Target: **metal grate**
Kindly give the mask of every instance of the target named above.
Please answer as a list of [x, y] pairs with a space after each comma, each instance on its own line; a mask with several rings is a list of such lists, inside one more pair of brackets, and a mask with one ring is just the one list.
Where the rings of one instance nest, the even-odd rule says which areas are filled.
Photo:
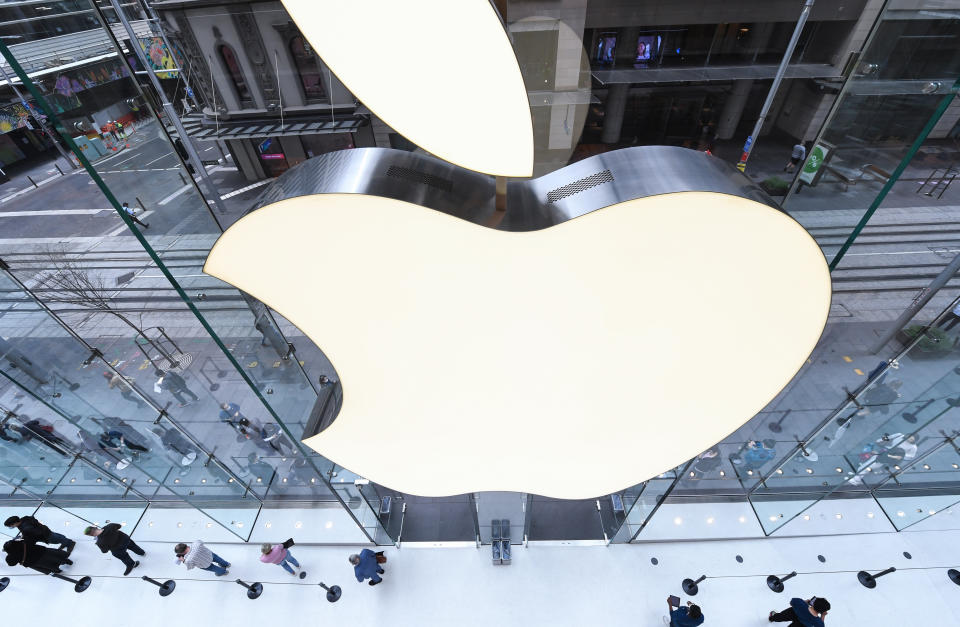
[[614, 181], [614, 178], [610, 170], [604, 170], [555, 189], [547, 193], [547, 203], [554, 203], [570, 196], [605, 183]]
[[385, 174], [389, 177], [401, 179], [429, 186], [447, 192], [452, 191], [453, 183], [446, 179], [417, 170], [396, 166], [390, 166]]

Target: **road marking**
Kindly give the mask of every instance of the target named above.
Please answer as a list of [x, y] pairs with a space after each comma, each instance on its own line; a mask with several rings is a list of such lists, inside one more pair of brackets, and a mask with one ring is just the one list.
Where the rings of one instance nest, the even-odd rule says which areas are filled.
[[173, 155], [171, 154], [173, 153], [167, 153], [151, 161], [143, 165], [148, 166], [151, 164], [168, 157]]
[[267, 184], [276, 179], [270, 179], [262, 180], [247, 186], [233, 191], [223, 195], [220, 198], [220, 200], [225, 200], [237, 195], [244, 193], [251, 190]]
[[60, 210], [44, 210], [20, 211], [0, 212], [0, 217], [5, 217], [44, 216], [82, 215], [86, 214], [89, 215], [96, 214], [105, 211], [111, 211], [111, 209], [64, 209]]
[[188, 190], [193, 186], [191, 184], [187, 184], [172, 193], [158, 202], [158, 206], [162, 206], [167, 204]]

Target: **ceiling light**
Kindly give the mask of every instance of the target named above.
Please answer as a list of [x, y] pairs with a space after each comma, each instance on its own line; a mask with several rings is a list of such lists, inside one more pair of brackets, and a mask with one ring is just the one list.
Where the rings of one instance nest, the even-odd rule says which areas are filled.
[[810, 520], [810, 516], [808, 514], [804, 514], [806, 515], [803, 515], [803, 520], [808, 521]]
[[842, 513], [836, 513], [835, 516], [836, 519], [842, 519]]
[[302, 523], [301, 521], [297, 521], [295, 524], [295, 528], [299, 529], [300, 528], [302, 527]]
[[334, 526], [333, 521], [328, 521], [325, 523], [325, 527], [326, 529], [330, 529]]
[[681, 517], [675, 517], [673, 520], [674, 524], [677, 525], [681, 525], [683, 521]]
[[744, 516], [741, 516], [737, 518], [740, 523], [744, 523], [746, 522], [746, 518]]
[[706, 523], [709, 524], [713, 524], [715, 520], [713, 517], [709, 517], [706, 519]]
[[898, 517], [904, 517], [905, 515], [905, 513], [903, 511], [899, 511], [896, 513]]
[[871, 518], [870, 519], [874, 518], [874, 514], [873, 512], [869, 512], [866, 514], [867, 518]]
[[809, 468], [807, 468], [805, 469], [808, 474], [813, 474], [813, 469]]
[[272, 527], [272, 523], [268, 521], [269, 522], [265, 522], [264, 525], [265, 528], [270, 528]]
[[[367, 0], [361, 3], [346, 3], [333, 0], [283, 0], [285, 8], [318, 55], [344, 85], [379, 118], [413, 143], [442, 159], [471, 170], [499, 176], [526, 177], [533, 175], [533, 131], [528, 96], [513, 47], [501, 19], [489, 0], [417, 0], [413, 3], [390, 0]], [[354, 28], [362, 20], [363, 28]]]
[[[658, 195], [622, 202], [539, 231], [505, 232], [479, 226], [440, 212], [386, 197], [335, 193], [288, 198], [245, 215], [217, 240], [203, 270], [245, 291], [280, 313], [321, 347], [345, 383], [342, 407], [334, 423], [305, 441], [321, 455], [373, 481], [419, 496], [443, 497], [467, 492], [507, 490], [573, 500], [621, 491], [704, 451], [755, 415], [795, 374], [819, 339], [830, 305], [830, 278], [821, 250], [805, 230], [783, 213], [742, 198], [708, 191]], [[519, 433], [535, 434], [552, 464], [516, 446], [498, 450], [498, 463], [491, 467], [484, 448], [453, 446], [494, 414]], [[644, 376], [644, 363], [658, 363], [684, 351], [722, 355], [725, 365], [692, 389], [680, 372], [656, 378]], [[640, 455], [610, 455], [595, 433], [617, 432], [626, 441], [672, 441], [670, 447], [655, 447]], [[652, 290], [665, 298], [685, 300], [690, 293], [714, 302], [707, 331], [697, 307], [651, 308], [645, 294]], [[371, 456], [358, 442], [403, 423], [392, 445]], [[339, 270], [324, 277], [325, 291], [303, 289], [303, 274], [331, 266]], [[638, 420], [622, 411], [642, 397], [649, 417], [672, 415], [672, 420]], [[475, 383], [495, 371], [502, 381], [524, 381], [524, 385], [496, 385], [477, 396]], [[731, 337], [778, 337], [777, 351], [758, 340], [727, 350]], [[331, 307], [325, 302], [325, 292], [350, 295]], [[704, 271], [692, 248], [711, 258], [710, 273]], [[491, 326], [489, 321], [503, 319], [503, 303], [510, 303], [509, 322]], [[683, 250], [666, 234], [684, 232]], [[583, 406], [603, 421], [583, 421]], [[578, 371], [578, 386], [569, 386], [569, 372]], [[310, 250], [309, 268], [304, 267], [303, 250]], [[583, 362], [603, 365], [581, 371]], [[430, 381], [430, 394], [423, 393], [423, 381]]]

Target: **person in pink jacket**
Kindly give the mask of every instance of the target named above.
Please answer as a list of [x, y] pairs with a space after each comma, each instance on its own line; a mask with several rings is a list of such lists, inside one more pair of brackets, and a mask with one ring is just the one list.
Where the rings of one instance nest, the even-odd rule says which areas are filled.
[[261, 552], [260, 561], [264, 563], [277, 564], [293, 576], [297, 576], [301, 579], [306, 578], [306, 573], [301, 570], [300, 565], [285, 546], [284, 544], [275, 544], [265, 543], [261, 545]]

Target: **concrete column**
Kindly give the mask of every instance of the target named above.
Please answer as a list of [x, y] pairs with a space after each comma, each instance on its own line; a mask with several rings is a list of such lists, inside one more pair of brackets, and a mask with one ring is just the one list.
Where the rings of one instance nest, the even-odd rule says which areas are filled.
[[717, 124], [717, 138], [723, 140], [727, 140], [732, 138], [739, 123], [753, 84], [753, 79], [741, 79], [734, 81], [732, 90], [725, 102]]
[[629, 91], [629, 84], [614, 84], [609, 87], [605, 105], [604, 120], [601, 138], [602, 143], [613, 144], [619, 142], [627, 98]]

